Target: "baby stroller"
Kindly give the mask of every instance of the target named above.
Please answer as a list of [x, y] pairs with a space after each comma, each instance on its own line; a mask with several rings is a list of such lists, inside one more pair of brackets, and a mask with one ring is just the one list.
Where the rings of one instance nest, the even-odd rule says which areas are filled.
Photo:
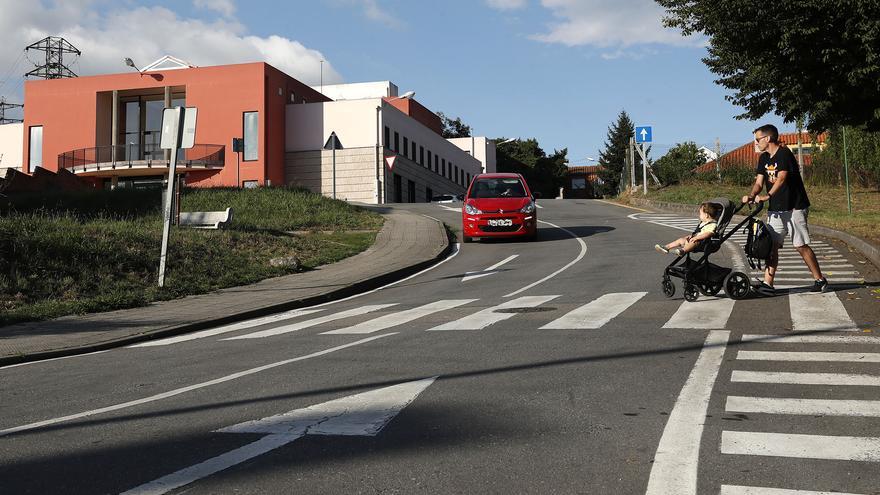
[[[717, 222], [717, 227], [712, 236], [701, 243], [694, 251], [679, 256], [665, 268], [662, 280], [663, 294], [671, 298], [675, 293], [675, 287], [670, 277], [682, 278], [683, 282], [685, 300], [691, 302], [696, 301], [700, 293], [709, 296], [714, 296], [723, 288], [728, 296], [736, 300], [743, 299], [749, 294], [751, 287], [748, 275], [710, 262], [708, 257], [720, 249], [721, 245], [759, 213], [763, 207], [762, 203], [742, 221], [727, 231], [727, 227], [733, 216], [747, 204], [743, 203], [735, 208], [731, 201], [725, 198], [715, 198], [707, 202], [719, 205], [722, 209]], [[700, 232], [698, 227], [691, 235]]]

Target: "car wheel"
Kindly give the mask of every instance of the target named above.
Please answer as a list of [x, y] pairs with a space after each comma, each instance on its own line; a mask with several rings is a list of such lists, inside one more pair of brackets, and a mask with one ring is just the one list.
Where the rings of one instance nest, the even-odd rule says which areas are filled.
[[463, 243], [469, 243], [473, 242], [473, 238], [468, 236], [464, 236], [462, 237]]

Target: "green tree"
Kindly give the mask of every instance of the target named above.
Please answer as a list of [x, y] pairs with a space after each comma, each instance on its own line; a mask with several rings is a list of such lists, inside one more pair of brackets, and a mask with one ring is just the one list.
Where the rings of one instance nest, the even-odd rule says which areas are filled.
[[698, 167], [707, 161], [703, 153], [694, 142], [689, 141], [677, 144], [673, 147], [663, 156], [654, 162], [653, 167], [659, 178], [662, 184], [667, 185], [678, 183], [688, 176], [692, 174], [694, 168]]
[[622, 173], [626, 164], [626, 156], [630, 139], [634, 133], [634, 126], [626, 111], [621, 111], [616, 122], [609, 128], [604, 150], [600, 153], [599, 162], [602, 166], [599, 172], [599, 177], [602, 182], [599, 192], [604, 195], [615, 195], [619, 192]]
[[702, 34], [708, 36], [708, 56], [702, 60], [718, 78], [715, 82], [734, 92], [727, 99], [746, 110], [737, 118], [756, 120], [773, 111], [789, 123], [804, 118], [810, 130], [816, 132], [842, 125], [865, 126], [872, 130], [880, 130], [880, 2], [852, 0], [791, 0], [769, 3], [765, 0], [655, 0], [668, 11], [664, 21], [667, 26], [681, 29], [683, 35]]
[[440, 117], [442, 126], [442, 136], [447, 139], [466, 137], [470, 137], [472, 131], [470, 126], [463, 123], [460, 117], [452, 119], [441, 112], [436, 113]]
[[[880, 133], [873, 133], [853, 128], [846, 127], [846, 151], [851, 183], [866, 187], [880, 189]], [[809, 180], [814, 183], [841, 185], [845, 182], [844, 173], [844, 162], [843, 129], [837, 128], [828, 132], [826, 149], [814, 155], [812, 165], [804, 171]]]
[[[498, 145], [496, 149], [496, 167], [499, 172], [519, 173], [523, 175], [533, 192], [540, 192], [543, 197], [555, 197], [558, 193], [558, 188], [563, 186], [567, 177], [567, 149], [556, 150], [548, 156], [535, 138], [529, 139], [519, 139]], [[496, 138], [496, 142], [503, 142], [505, 138]]]

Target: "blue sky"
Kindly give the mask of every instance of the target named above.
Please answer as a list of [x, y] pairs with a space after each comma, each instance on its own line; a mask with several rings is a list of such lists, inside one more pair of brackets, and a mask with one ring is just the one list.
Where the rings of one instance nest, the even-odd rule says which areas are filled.
[[753, 127], [766, 122], [777, 124], [783, 132], [795, 129], [771, 114], [757, 123], [733, 119], [741, 110], [724, 100], [725, 90], [713, 83], [713, 76], [700, 60], [706, 53], [703, 39], [686, 39], [660, 25], [661, 9], [651, 0], [453, 0], [443, 2], [390, 0], [322, 0], [285, 2], [220, 0], [140, 1], [79, 0], [30, 2], [0, 0], [0, 78], [15, 69], [0, 91], [10, 101], [21, 101], [20, 75], [31, 68], [21, 56], [23, 47], [48, 35], [64, 36], [84, 52], [72, 67], [81, 75], [126, 71], [120, 60], [127, 55], [144, 65], [167, 53], [201, 66], [263, 59], [309, 84], [318, 84], [322, 58], [325, 83], [391, 80], [403, 91], [416, 90], [416, 99], [433, 110], [462, 118], [479, 136], [536, 137], [547, 152], [567, 147], [572, 165], [584, 165], [604, 147], [607, 129], [625, 109], [637, 125], [653, 125], [655, 159], [675, 143], [690, 141], [713, 148], [716, 137], [726, 152], [748, 141]]

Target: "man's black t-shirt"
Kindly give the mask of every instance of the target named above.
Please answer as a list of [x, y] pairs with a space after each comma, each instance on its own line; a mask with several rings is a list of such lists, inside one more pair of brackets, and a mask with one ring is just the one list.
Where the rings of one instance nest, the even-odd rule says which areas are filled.
[[764, 182], [768, 192], [776, 182], [779, 172], [787, 171], [787, 178], [780, 188], [770, 197], [768, 210], [773, 211], [784, 211], [796, 209], [805, 209], [810, 205], [798, 164], [793, 153], [787, 146], [781, 145], [773, 157], [767, 152], [761, 153], [756, 170], [756, 174], [764, 175]]

